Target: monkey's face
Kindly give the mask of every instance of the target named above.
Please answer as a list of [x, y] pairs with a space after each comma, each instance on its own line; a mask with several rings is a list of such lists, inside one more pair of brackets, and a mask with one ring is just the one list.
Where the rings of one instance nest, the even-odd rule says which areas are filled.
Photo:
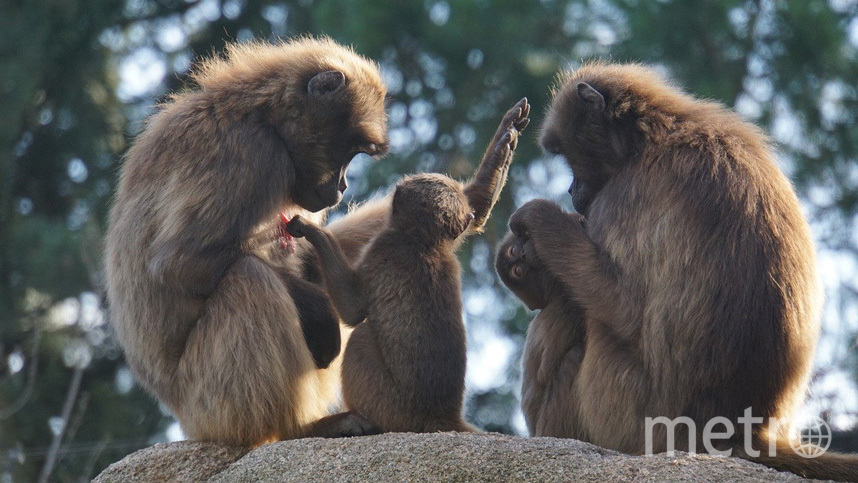
[[392, 202], [392, 223], [398, 228], [405, 231], [418, 233], [420, 237], [429, 241], [454, 240], [461, 236], [467, 229], [474, 217], [460, 183], [440, 174], [422, 174], [406, 178], [397, 185]]
[[544, 308], [547, 304], [549, 284], [545, 282], [550, 278], [544, 270], [536, 264], [532, 257], [528, 258], [525, 252], [525, 245], [514, 233], [509, 233], [497, 248], [496, 263], [495, 268], [502, 281], [530, 310], [536, 310]]
[[292, 105], [298, 110], [299, 118], [284, 111], [280, 125], [294, 164], [295, 181], [291, 191], [291, 200], [312, 213], [340, 203], [347, 186], [347, 169], [354, 156], [363, 153], [374, 157], [386, 154], [388, 148], [387, 131], [387, 120], [384, 103], [386, 94], [383, 85], [359, 78], [350, 79], [340, 71], [324, 71], [310, 78]]
[[605, 184], [631, 160], [635, 134], [633, 122], [615, 114], [612, 107], [617, 103], [616, 95], [607, 87], [597, 88], [585, 82], [571, 79], [557, 92], [542, 127], [540, 143], [544, 150], [550, 153], [563, 156], [573, 173], [573, 182], [569, 189], [576, 210], [585, 215], [593, 200]]

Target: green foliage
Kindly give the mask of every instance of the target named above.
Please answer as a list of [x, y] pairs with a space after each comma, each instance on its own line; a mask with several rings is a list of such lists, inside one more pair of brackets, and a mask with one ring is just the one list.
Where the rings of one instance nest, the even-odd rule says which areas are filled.
[[[534, 104], [532, 126], [521, 141], [508, 186], [483, 237], [468, 244], [462, 254], [472, 365], [493, 358], [492, 340], [512, 349], [498, 380], [473, 385], [467, 417], [490, 430], [517, 431], [518, 356], [530, 315], [499, 284], [493, 273], [493, 248], [506, 230], [506, 221], [516, 205], [535, 195], [564, 201], [570, 173], [557, 160], [540, 155], [537, 130], [556, 71], [595, 57], [660, 65], [690, 92], [729, 104], [773, 133], [784, 165], [803, 196], [822, 247], [854, 265], [858, 259], [854, 221], [858, 203], [858, 133], [855, 116], [858, 111], [858, 4], [853, 0], [701, 0], [697, 1], [591, 0], [431, 0], [408, 2], [357, 0], [122, 0], [68, 1], [5, 1], [0, 21], [0, 286], [0, 472], [22, 480], [34, 479], [42, 469], [53, 437], [48, 424], [61, 416], [75, 370], [85, 371], [63, 434], [53, 477], [60, 480], [90, 477], [123, 454], [162, 438], [171, 420], [152, 399], [128, 383], [129, 372], [104, 323], [101, 299], [100, 241], [121, 155], [159, 97], [184, 85], [192, 60], [221, 50], [226, 41], [309, 34], [327, 34], [379, 62], [390, 87], [392, 155], [382, 161], [355, 160], [349, 192], [357, 202], [390, 185], [402, 173], [439, 170], [464, 179], [472, 172], [502, 113], [524, 95]], [[845, 278], [831, 296], [839, 302], [830, 315], [854, 332], [857, 286]], [[23, 397], [24, 409], [3, 417]]]

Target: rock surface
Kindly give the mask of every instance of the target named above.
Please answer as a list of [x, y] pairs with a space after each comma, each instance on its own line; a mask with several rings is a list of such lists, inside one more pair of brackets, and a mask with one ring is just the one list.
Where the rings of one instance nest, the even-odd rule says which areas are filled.
[[779, 472], [740, 459], [681, 453], [634, 457], [603, 449], [580, 441], [549, 438], [523, 438], [492, 434], [460, 434], [456, 433], [410, 434], [393, 433], [377, 436], [341, 439], [307, 439], [272, 443], [250, 451], [204, 443], [183, 442], [157, 445], [137, 452], [110, 466], [96, 478], [97, 482], [176, 481], [206, 481], [229, 482], [284, 481], [319, 482], [340, 481], [378, 483], [388, 481], [536, 481], [544, 482], [595, 481], [684, 481], [707, 482], [736, 481], [805, 481], [795, 475]]

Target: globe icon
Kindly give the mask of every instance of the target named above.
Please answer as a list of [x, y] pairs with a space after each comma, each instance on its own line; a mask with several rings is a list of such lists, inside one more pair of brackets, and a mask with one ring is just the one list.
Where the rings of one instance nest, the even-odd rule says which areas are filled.
[[831, 438], [832, 434], [831, 429], [827, 422], [818, 417], [813, 417], [798, 431], [799, 439], [790, 439], [790, 445], [795, 453], [806, 458], [814, 458], [826, 452], [831, 443]]

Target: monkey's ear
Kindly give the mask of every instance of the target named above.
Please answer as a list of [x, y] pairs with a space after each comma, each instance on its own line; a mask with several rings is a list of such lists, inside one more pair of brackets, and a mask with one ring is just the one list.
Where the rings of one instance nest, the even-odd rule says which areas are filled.
[[598, 111], [603, 111], [606, 105], [604, 96], [593, 87], [585, 82], [579, 82], [577, 85], [577, 91], [580, 98], [589, 106]]
[[338, 91], [345, 83], [345, 75], [341, 72], [332, 70], [319, 73], [309, 80], [307, 88], [310, 94], [320, 96]]

